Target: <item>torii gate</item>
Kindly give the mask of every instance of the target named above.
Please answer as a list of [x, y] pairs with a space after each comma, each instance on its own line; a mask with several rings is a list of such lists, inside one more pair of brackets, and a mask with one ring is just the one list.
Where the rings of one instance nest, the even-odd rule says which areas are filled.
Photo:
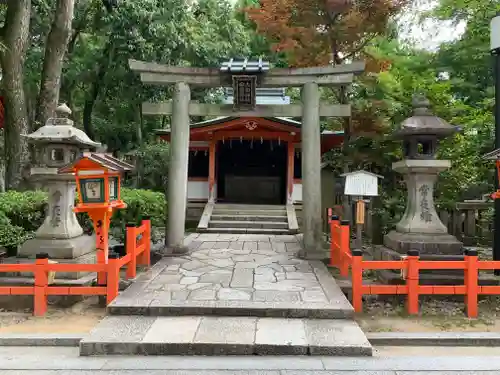
[[[171, 158], [169, 166], [168, 198], [167, 248], [174, 254], [181, 254], [187, 251], [183, 246], [185, 227], [190, 124], [189, 116], [280, 117], [302, 117], [302, 164], [304, 249], [297, 255], [307, 259], [324, 259], [322, 224], [321, 191], [321, 154], [320, 117], [351, 117], [351, 108], [349, 104], [335, 104], [321, 103], [319, 86], [347, 86], [351, 84], [355, 74], [363, 73], [365, 66], [364, 62], [357, 62], [336, 66], [288, 69], [270, 69], [268, 62], [231, 59], [218, 68], [177, 67], [134, 60], [129, 60], [130, 69], [140, 73], [142, 83], [154, 85], [174, 85], [173, 99], [169, 102], [157, 103], [143, 103], [142, 108], [143, 114], [153, 115], [171, 115]], [[302, 103], [285, 105], [255, 105], [255, 89], [257, 87], [301, 87]], [[235, 105], [213, 104], [200, 103], [190, 100], [190, 86], [209, 88], [229, 86], [233, 86], [235, 91]]]

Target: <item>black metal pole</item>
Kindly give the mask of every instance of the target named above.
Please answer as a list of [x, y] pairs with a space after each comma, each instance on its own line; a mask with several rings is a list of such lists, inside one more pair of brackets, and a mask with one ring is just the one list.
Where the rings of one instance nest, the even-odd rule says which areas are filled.
[[[495, 85], [495, 104], [494, 108], [495, 120], [495, 149], [500, 149], [500, 48], [493, 52]], [[494, 233], [493, 254], [493, 258], [496, 262], [500, 260], [500, 199], [495, 199], [494, 208]], [[496, 175], [495, 173], [495, 188], [499, 190], [499, 180], [498, 171], [495, 164]], [[496, 269], [494, 273], [498, 276], [500, 276], [500, 270]]]

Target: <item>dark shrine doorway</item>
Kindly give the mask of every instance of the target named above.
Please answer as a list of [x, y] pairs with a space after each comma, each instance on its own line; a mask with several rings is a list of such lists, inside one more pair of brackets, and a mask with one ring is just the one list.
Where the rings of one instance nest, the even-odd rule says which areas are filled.
[[285, 204], [286, 200], [287, 149], [287, 142], [272, 140], [246, 140], [232, 139], [217, 143], [217, 194], [218, 200], [230, 203], [264, 204]]

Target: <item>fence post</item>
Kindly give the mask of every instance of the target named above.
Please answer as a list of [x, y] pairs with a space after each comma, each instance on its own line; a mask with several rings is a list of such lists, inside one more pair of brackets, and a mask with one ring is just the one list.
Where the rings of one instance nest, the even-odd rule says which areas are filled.
[[137, 233], [135, 224], [131, 223], [126, 223], [126, 249], [127, 255], [131, 255], [127, 266], [126, 275], [127, 279], [134, 278], [136, 277], [136, 266], [137, 262], [136, 255], [137, 237]]
[[410, 250], [407, 252], [407, 256], [406, 260], [408, 268], [407, 269], [407, 275], [406, 284], [408, 288], [407, 305], [407, 310], [410, 315], [418, 314], [419, 308], [419, 250]]
[[329, 218], [330, 230], [330, 267], [339, 267], [339, 252], [336, 245], [340, 243], [338, 236], [337, 229], [339, 225], [339, 220], [338, 216], [334, 215]]
[[150, 253], [151, 255], [151, 221], [149, 216], [143, 218], [142, 224], [145, 226], [145, 230], [143, 234], [143, 240], [145, 247], [145, 248], [142, 254], [141, 254], [139, 263], [144, 266], [149, 268], [150, 266], [151, 258]]
[[49, 257], [47, 253], [37, 253], [35, 262], [34, 283], [34, 316], [43, 316], [47, 311], [47, 300], [46, 289], [48, 285], [48, 271], [46, 267], [49, 263]]
[[349, 220], [342, 220], [340, 223], [340, 239], [339, 243], [340, 247], [339, 255], [340, 271], [341, 276], [348, 277], [349, 273], [349, 264], [348, 259], [345, 255], [349, 254], [350, 248], [350, 235]]
[[119, 291], [120, 271], [119, 262], [119, 254], [115, 252], [110, 252], [108, 256], [107, 273], [106, 299], [106, 305], [110, 304], [118, 295]]
[[363, 256], [363, 251], [359, 249], [353, 249], [352, 252], [351, 278], [352, 286], [352, 302], [355, 312], [362, 312], [363, 308], [362, 306], [363, 286], [363, 270], [362, 266]]
[[477, 250], [468, 250], [465, 254], [465, 265], [464, 274], [466, 290], [466, 304], [467, 314], [469, 318], [477, 318], [478, 314], [478, 255]]

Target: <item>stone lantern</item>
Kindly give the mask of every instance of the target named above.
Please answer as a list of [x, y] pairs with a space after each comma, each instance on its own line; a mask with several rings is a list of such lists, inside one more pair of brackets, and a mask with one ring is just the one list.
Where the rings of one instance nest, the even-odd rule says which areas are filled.
[[462, 243], [448, 233], [447, 227], [442, 223], [436, 211], [433, 196], [435, 183], [439, 174], [452, 166], [450, 160], [436, 160], [436, 154], [440, 140], [453, 134], [457, 131], [456, 127], [449, 124], [444, 120], [434, 115], [429, 108], [429, 101], [424, 97], [414, 97], [413, 102], [413, 116], [403, 121], [401, 129], [394, 134], [394, 138], [403, 141], [404, 159], [393, 164], [392, 169], [397, 172], [403, 174], [407, 189], [407, 200], [405, 212], [395, 229], [384, 237], [384, 245], [392, 251], [393, 255], [404, 254], [409, 250], [419, 250], [421, 256], [432, 255], [432, 259], [438, 259], [437, 255], [458, 255], [462, 253]]
[[[93, 236], [84, 235], [73, 210], [76, 188], [75, 177], [71, 174], [58, 174], [58, 169], [76, 160], [84, 151], [97, 148], [101, 144], [91, 140], [83, 131], [73, 126], [73, 121], [69, 119], [71, 111], [64, 103], [56, 109], [56, 117], [48, 120], [45, 126], [26, 136], [36, 149], [35, 165], [31, 168], [31, 177], [34, 182], [48, 191], [48, 206], [45, 220], [37, 231], [34, 238], [25, 242], [18, 250], [17, 258], [34, 258], [37, 253], [47, 253], [51, 259], [63, 263], [95, 263], [95, 240]], [[62, 278], [75, 279], [82, 275], [72, 273], [66, 274], [58, 272], [57, 277]]]

